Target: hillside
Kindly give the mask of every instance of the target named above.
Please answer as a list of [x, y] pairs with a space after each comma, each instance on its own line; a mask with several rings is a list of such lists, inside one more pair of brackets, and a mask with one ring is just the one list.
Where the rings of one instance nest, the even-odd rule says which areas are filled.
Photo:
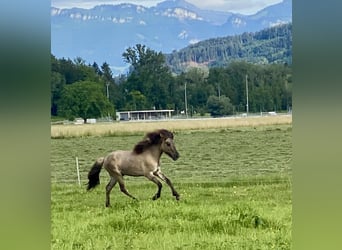
[[274, 5], [269, 6], [252, 15], [244, 15], [236, 13], [205, 10], [197, 7], [183, 0], [168, 0], [149, 8], [139, 5], [129, 4], [107, 5], [99, 5], [91, 9], [74, 8], [70, 9], [61, 9], [51, 6], [51, 52], [58, 57], [72, 58], [81, 57], [89, 63], [97, 62], [99, 63], [106, 62], [110, 65], [113, 72], [118, 73], [126, 70], [127, 66], [122, 59], [122, 54], [128, 46], [133, 46], [137, 44], [143, 44], [154, 50], [164, 53], [170, 53], [174, 50], [179, 50], [191, 44], [207, 39], [239, 34], [246, 32], [255, 32], [283, 23], [289, 23], [292, 19], [292, 0], [286, 0]]
[[221, 37], [223, 38], [208, 39], [186, 47], [178, 51], [174, 51], [170, 54], [166, 54], [166, 59], [167, 63], [174, 73], [179, 73], [186, 70], [189, 67], [195, 66], [200, 67], [227, 66], [231, 61], [241, 60], [258, 64], [283, 63], [292, 64], [292, 23], [288, 24], [278, 25], [273, 27], [264, 29], [258, 32], [246, 32], [240, 35]]

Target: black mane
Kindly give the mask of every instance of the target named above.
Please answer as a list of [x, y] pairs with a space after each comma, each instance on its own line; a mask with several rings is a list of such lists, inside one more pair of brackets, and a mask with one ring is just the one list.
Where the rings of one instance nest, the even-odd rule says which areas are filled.
[[161, 143], [162, 136], [164, 138], [172, 138], [173, 140], [173, 133], [165, 129], [161, 129], [146, 134], [143, 140], [137, 143], [134, 147], [133, 152], [137, 153], [135, 154], [140, 154], [146, 150], [148, 148], [153, 145], [157, 145]]

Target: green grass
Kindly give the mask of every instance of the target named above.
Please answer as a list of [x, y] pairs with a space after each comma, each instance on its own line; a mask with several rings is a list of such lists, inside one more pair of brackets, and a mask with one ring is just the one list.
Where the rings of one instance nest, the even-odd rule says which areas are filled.
[[112, 208], [104, 208], [104, 185], [88, 193], [74, 185], [53, 185], [52, 191], [57, 195], [52, 197], [52, 249], [290, 249], [291, 243], [291, 195], [289, 183], [281, 183], [229, 185], [225, 183], [205, 184], [182, 183], [177, 185], [182, 197], [179, 203], [173, 199], [169, 191], [165, 189], [160, 200], [155, 201], [149, 200], [156, 190], [152, 184], [138, 184], [129, 183], [129, 190], [140, 198], [137, 202], [121, 194], [116, 187], [112, 193]]
[[[292, 157], [291, 136], [291, 124], [271, 126], [235, 128], [177, 132], [175, 137], [176, 145], [181, 155], [178, 161], [174, 162], [165, 156], [162, 157], [162, 170], [174, 183], [175, 187], [182, 197], [178, 203], [172, 196], [168, 186], [164, 183], [161, 198], [155, 202], [151, 200], [158, 187], [144, 178], [125, 177], [127, 189], [139, 200], [135, 201], [122, 194], [117, 186], [111, 191], [111, 208], [106, 208], [104, 187], [108, 181], [108, 174], [102, 169], [100, 186], [90, 192], [85, 191], [86, 176], [94, 160], [112, 150], [119, 149], [131, 149], [144, 135], [105, 137], [89, 137], [51, 140], [51, 179], [52, 183], [51, 194], [51, 249], [291, 249], [292, 202], [291, 197], [291, 161]], [[76, 155], [80, 160], [82, 187], [77, 186], [75, 159]]]

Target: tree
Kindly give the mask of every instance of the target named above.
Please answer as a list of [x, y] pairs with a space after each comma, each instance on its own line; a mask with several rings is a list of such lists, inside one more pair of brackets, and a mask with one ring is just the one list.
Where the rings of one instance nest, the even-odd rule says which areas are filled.
[[100, 76], [102, 76], [102, 73], [97, 63], [95, 61], [92, 66], [93, 67], [96, 74]]
[[210, 95], [207, 101], [207, 107], [210, 114], [214, 117], [224, 116], [227, 115], [232, 115], [233, 113], [233, 106], [231, 103], [229, 98], [223, 95], [223, 96], [218, 97], [214, 95]]
[[119, 99], [120, 99], [119, 87], [118, 86], [115, 82], [112, 71], [108, 63], [104, 62], [101, 67], [101, 80], [103, 81], [104, 85], [104, 91], [109, 98], [109, 101], [114, 104]]
[[60, 73], [53, 71], [51, 73], [51, 80], [50, 78], [51, 86], [51, 115], [57, 115], [58, 105], [58, 101], [60, 100], [61, 94], [62, 91], [65, 85], [65, 79]]
[[213, 94], [213, 90], [212, 90], [211, 86], [208, 85], [206, 79], [208, 75], [208, 73], [202, 69], [198, 68], [190, 68], [187, 72], [183, 73], [185, 74], [185, 80], [187, 84], [188, 100], [189, 100], [188, 104], [193, 107], [197, 109], [203, 109], [206, 105], [207, 100], [209, 96], [209, 95]]
[[174, 80], [168, 68], [165, 64], [165, 56], [160, 52], [158, 53], [146, 47], [145, 45], [138, 44], [132, 48], [130, 47], [122, 54], [124, 61], [131, 64], [130, 73], [127, 80], [127, 91], [130, 92], [135, 90], [140, 92], [144, 96], [146, 97], [147, 102], [145, 108], [166, 108], [169, 103], [170, 105], [170, 97], [172, 97], [172, 93], [168, 93], [174, 89], [172, 85]]
[[61, 97], [58, 104], [59, 104], [58, 114], [63, 117], [70, 119], [77, 117], [82, 117], [85, 121], [89, 118], [96, 118], [111, 115], [113, 116], [114, 112], [114, 106], [111, 104], [103, 93], [101, 84], [93, 82], [87, 81], [80, 81], [82, 82], [77, 82], [70, 85], [66, 85], [62, 90]]
[[126, 104], [126, 109], [131, 110], [143, 110], [146, 106], [146, 98], [140, 91], [136, 90], [132, 90], [128, 95], [129, 100], [128, 101]]
[[104, 62], [101, 67], [102, 73], [103, 74], [101, 74], [105, 81], [106, 82], [114, 82], [113, 78], [113, 74], [110, 68], [108, 63]]

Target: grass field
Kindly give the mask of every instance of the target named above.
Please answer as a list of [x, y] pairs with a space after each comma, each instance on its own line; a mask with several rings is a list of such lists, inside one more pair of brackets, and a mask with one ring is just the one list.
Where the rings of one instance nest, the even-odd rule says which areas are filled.
[[[51, 249], [291, 249], [292, 202], [291, 197], [291, 167], [292, 151], [291, 140], [292, 126], [290, 122], [264, 124], [222, 126], [206, 128], [201, 127], [188, 129], [177, 125], [175, 140], [177, 148], [181, 155], [178, 161], [174, 162], [166, 156], [162, 156], [162, 170], [173, 182], [181, 197], [181, 201], [174, 200], [168, 187], [164, 184], [161, 198], [155, 202], [150, 199], [157, 190], [156, 185], [140, 177], [136, 178], [130, 177], [125, 178], [127, 188], [139, 201], [134, 201], [123, 195], [116, 186], [111, 193], [112, 208], [104, 208], [105, 196], [104, 188], [109, 179], [104, 169], [101, 173], [101, 185], [91, 192], [85, 192], [86, 175], [95, 159], [115, 149], [131, 149], [135, 143], [142, 139], [144, 133], [142, 129], [118, 130], [114, 133], [76, 136], [69, 132], [67, 136], [57, 136], [51, 140]], [[82, 187], [78, 186], [77, 181], [75, 157], [79, 157]], [[156, 123], [148, 128], [153, 129]]]

